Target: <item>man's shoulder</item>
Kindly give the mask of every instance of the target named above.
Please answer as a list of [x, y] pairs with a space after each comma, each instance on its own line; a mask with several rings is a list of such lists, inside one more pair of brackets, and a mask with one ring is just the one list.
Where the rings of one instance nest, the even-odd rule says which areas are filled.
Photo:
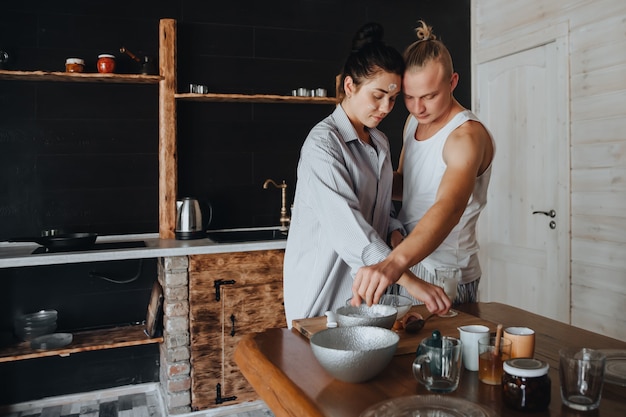
[[479, 173], [483, 172], [493, 159], [495, 149], [495, 145], [490, 133], [481, 121], [475, 118], [469, 118], [464, 122], [449, 135], [444, 152], [449, 151], [448, 156], [456, 154], [464, 158], [473, 155], [480, 163]]
[[489, 132], [485, 126], [471, 111], [465, 109], [457, 115], [466, 119], [455, 129], [451, 132], [450, 137], [466, 137], [483, 140], [491, 140]]

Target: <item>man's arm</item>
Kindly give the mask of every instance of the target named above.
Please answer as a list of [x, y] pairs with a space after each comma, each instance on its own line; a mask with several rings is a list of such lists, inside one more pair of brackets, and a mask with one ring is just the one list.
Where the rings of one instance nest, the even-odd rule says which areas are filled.
[[[435, 250], [443, 241], [461, 218], [475, 185], [476, 178], [483, 165], [486, 144], [484, 128], [478, 123], [468, 123], [456, 129], [447, 141], [443, 151], [443, 157], [447, 167], [440, 183], [434, 203], [408, 236], [380, 263], [361, 268], [357, 273], [352, 290], [369, 304], [377, 301], [388, 286], [396, 282], [409, 267], [418, 263]], [[486, 139], [490, 140], [487, 133]]]

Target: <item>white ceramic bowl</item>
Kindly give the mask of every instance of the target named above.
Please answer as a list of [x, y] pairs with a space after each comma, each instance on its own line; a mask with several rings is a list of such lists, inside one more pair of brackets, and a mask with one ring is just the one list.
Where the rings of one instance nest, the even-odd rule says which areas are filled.
[[399, 320], [406, 315], [412, 306], [413, 302], [410, 298], [402, 295], [389, 294], [385, 294], [379, 299], [379, 304], [388, 305], [392, 306], [397, 308], [398, 312], [396, 320]]
[[399, 340], [399, 335], [390, 330], [378, 327], [368, 326], [356, 326], [352, 327], [341, 327], [325, 329], [316, 333], [311, 337], [310, 344], [315, 357], [324, 369], [335, 378], [343, 381], [355, 383], [367, 381], [380, 373], [389, 363], [395, 354]]
[[362, 304], [359, 306], [346, 305], [338, 308], [335, 313], [339, 327], [362, 326], [373, 326], [391, 329], [396, 319], [398, 312], [397, 308], [388, 305], [376, 304], [369, 306]]
[[16, 322], [25, 325], [39, 325], [55, 323], [59, 313], [55, 310], [51, 309], [49, 310], [42, 310], [32, 313], [19, 316], [16, 318]]
[[56, 310], [41, 310], [37, 312], [18, 316], [14, 322], [14, 326], [15, 334], [22, 340], [30, 341], [40, 336], [53, 333], [57, 327], [57, 318], [58, 314]]

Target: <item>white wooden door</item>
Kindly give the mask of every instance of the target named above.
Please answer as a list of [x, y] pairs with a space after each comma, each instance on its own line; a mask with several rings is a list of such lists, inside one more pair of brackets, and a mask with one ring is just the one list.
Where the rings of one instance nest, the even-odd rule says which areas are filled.
[[[488, 197], [487, 207], [480, 220], [479, 229], [483, 275], [479, 297], [481, 301], [498, 301], [526, 309], [551, 318], [566, 322], [570, 322], [570, 276], [569, 149], [567, 95], [568, 88], [566, 43], [564, 38], [479, 64], [477, 68], [477, 113], [493, 134], [496, 144], [496, 152]], [[549, 213], [554, 209], [555, 217], [533, 212], [541, 211]]]

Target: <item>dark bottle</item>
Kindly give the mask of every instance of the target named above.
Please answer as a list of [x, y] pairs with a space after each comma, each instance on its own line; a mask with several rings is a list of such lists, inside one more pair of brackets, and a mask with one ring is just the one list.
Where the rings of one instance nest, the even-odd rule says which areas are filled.
[[0, 69], [10, 69], [11, 60], [12, 56], [8, 50], [1, 48], [0, 49]]

